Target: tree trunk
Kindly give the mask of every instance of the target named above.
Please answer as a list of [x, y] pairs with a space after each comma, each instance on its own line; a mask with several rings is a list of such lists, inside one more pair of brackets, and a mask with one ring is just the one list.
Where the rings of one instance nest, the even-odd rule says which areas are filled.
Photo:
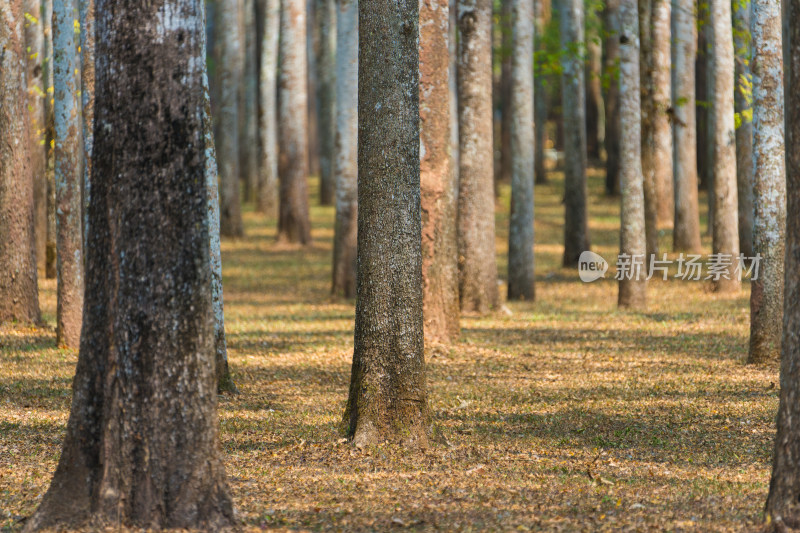
[[334, 239], [333, 278], [332, 294], [352, 299], [356, 294], [356, 275], [358, 216], [357, 181], [358, 177], [358, 0], [340, 0], [338, 4], [337, 28], [336, 91], [339, 96], [336, 112], [336, 152], [335, 169], [336, 191], [336, 215]]
[[279, 164], [280, 204], [278, 226], [278, 240], [309, 245], [311, 238], [307, 189], [308, 159], [307, 71], [306, 42], [306, 0], [282, 0], [281, 20], [279, 97]]
[[241, 38], [239, 25], [238, 12], [240, 0], [217, 0], [214, 13], [216, 19], [214, 27], [216, 34], [214, 41], [218, 83], [219, 101], [216, 106], [218, 113], [215, 137], [221, 184], [221, 200], [220, 227], [222, 235], [235, 238], [243, 236], [244, 230], [241, 211], [240, 190], [239, 129], [239, 89], [244, 70]]
[[[37, 512], [26, 523], [25, 532], [90, 524], [94, 527], [173, 528], [216, 530], [234, 525], [233, 511], [219, 449], [211, 284], [204, 131], [203, 3], [199, 0], [177, 0], [155, 3], [132, 0], [97, 0], [95, 174], [89, 214], [91, 231], [88, 252], [86, 320], [73, 387], [72, 407], [58, 468]], [[170, 73], [154, 79], [152, 72]]]
[[752, 80], [750, 63], [752, 59], [750, 30], [751, 22], [752, 4], [750, 0], [733, 3], [735, 60], [735, 90], [734, 103], [738, 126], [736, 130], [736, 153], [739, 238], [741, 251], [747, 258], [755, 255], [753, 247], [753, 185], [754, 175], [753, 152], [753, 132], [751, 98], [751, 88]]
[[73, 0], [55, 2], [53, 16], [54, 48], [54, 105], [55, 127], [55, 176], [57, 243], [57, 318], [56, 345], [79, 348], [82, 320], [84, 279], [81, 187], [83, 175], [81, 168], [81, 156], [83, 152], [81, 110], [78, 96], [80, 79], [75, 72], [79, 72], [78, 49], [75, 39], [74, 23], [77, 7]]
[[52, 24], [53, 4], [52, 0], [44, 0], [44, 51], [45, 55], [43, 73], [45, 77], [45, 147], [47, 155], [46, 184], [46, 208], [47, 218], [45, 262], [45, 275], [47, 279], [55, 279], [57, 272], [55, 205], [54, 156], [54, 125], [53, 86], [54, 77], [53, 64], [53, 35]]
[[600, 133], [601, 119], [600, 111], [603, 106], [602, 91], [602, 51], [599, 41], [600, 36], [596, 30], [586, 38], [586, 63], [585, 67], [586, 101], [587, 158], [593, 162], [601, 162], [601, 147], [602, 141]]
[[29, 119], [30, 170], [33, 180], [34, 208], [34, 230], [36, 245], [35, 249], [38, 270], [44, 272], [46, 263], [47, 207], [46, 193], [47, 189], [47, 151], [45, 145], [45, 119], [44, 102], [46, 95], [44, 83], [44, 12], [41, 0], [24, 0], [24, 12], [31, 16], [24, 24], [26, 52], [26, 71]]
[[[537, 70], [534, 80], [534, 98], [535, 152], [534, 156], [535, 168], [535, 183], [540, 184], [547, 183], [547, 176], [545, 164], [545, 148], [547, 133], [547, 123], [548, 107], [545, 76]], [[545, 51], [543, 36], [550, 19], [550, 0], [535, 0], [535, 52]]]
[[583, 63], [580, 50], [584, 43], [584, 9], [583, 0], [565, 0], [561, 6], [560, 20], [562, 49], [567, 51], [562, 61], [562, 108], [565, 137], [565, 242], [563, 260], [564, 267], [576, 267], [580, 254], [590, 248], [587, 227], [586, 132], [585, 110], [586, 106]]
[[495, 252], [495, 226], [493, 180], [493, 160], [491, 44], [492, 5], [490, 0], [461, 0], [458, 5], [458, 21], [460, 36], [458, 57], [459, 119], [459, 189], [457, 222], [458, 234], [459, 288], [461, 311], [485, 313], [498, 304], [497, 270]]
[[432, 429], [427, 403], [423, 346], [423, 309], [420, 200], [419, 71], [419, 9], [417, 0], [362, 0], [359, 6], [359, 27], [358, 206], [358, 289], [356, 309], [355, 343], [349, 397], [344, 417], [348, 433], [358, 447], [377, 445], [385, 441], [399, 441], [414, 447], [425, 447]]
[[671, 35], [670, 22], [672, 6], [670, 0], [653, 0], [651, 37], [652, 57], [652, 91], [653, 105], [652, 111], [653, 153], [653, 165], [657, 215], [657, 227], [669, 229], [673, 228], [674, 210], [673, 161], [672, 132], [669, 113], [671, 105], [671, 60], [670, 51]]
[[320, 146], [319, 139], [318, 109], [317, 92], [318, 81], [316, 77], [317, 71], [316, 65], [319, 46], [319, 41], [316, 29], [316, 0], [306, 0], [306, 54], [307, 67], [306, 72], [307, 114], [308, 154], [308, 175], [319, 176], [320, 169], [319, 164], [319, 150]]
[[610, 196], [618, 196], [620, 192], [620, 179], [619, 175], [620, 155], [619, 85], [618, 78], [619, 46], [619, 0], [607, 0], [604, 12], [604, 24], [607, 34], [603, 45], [605, 74], [609, 78], [607, 91], [604, 99], [606, 119], [604, 141], [606, 153], [606, 194]]
[[336, 11], [335, 0], [316, 0], [316, 21], [319, 38], [319, 52], [317, 60], [317, 87], [319, 139], [320, 191], [320, 205], [333, 205], [335, 193], [334, 163], [335, 159], [336, 111], [336, 81], [335, 77], [336, 47]]
[[723, 269], [724, 273], [714, 282], [715, 290], [721, 292], [734, 292], [739, 290], [741, 284], [735, 268], [739, 254], [738, 215], [734, 111], [734, 56], [732, 30], [731, 1], [727, 0], [711, 0], [711, 29], [713, 54], [711, 63], [713, 84], [712, 88], [714, 99], [712, 123], [714, 127], [714, 158], [713, 162], [714, 188], [713, 253], [730, 257], [730, 265]]
[[[620, 4], [620, 120], [621, 124], [620, 167], [622, 202], [621, 212], [620, 257], [629, 257], [632, 267], [628, 274], [623, 273], [619, 281], [618, 305], [622, 308], [644, 309], [646, 304], [646, 279], [644, 264], [647, 250], [644, 183], [642, 167], [642, 118], [640, 84], [639, 17], [636, 0], [622, 0]], [[640, 261], [641, 271], [637, 271], [637, 260]]]
[[[26, 93], [24, 23], [23, 0], [10, 0], [0, 7], [0, 64], [2, 71], [0, 78], [0, 128], [6, 141], [0, 143], [0, 236], [0, 302], [0, 322], [15, 320], [26, 322], [39, 322], [39, 311], [34, 227], [33, 181], [30, 166], [29, 123], [26, 111]], [[15, 139], [23, 142], [11, 142], [7, 139]]]
[[[796, 335], [800, 328], [800, 217], [796, 216], [800, 209], [800, 94], [790, 89], [787, 93], [786, 109], [787, 119], [786, 141], [787, 212], [793, 214], [787, 221], [784, 307], [780, 381], [780, 401], [778, 410], [772, 474], [765, 512], [769, 527], [775, 531], [788, 531], [800, 527], [800, 436], [800, 336]], [[788, 0], [788, 17], [789, 22], [786, 85], [792, 88], [800, 86], [800, 70], [791, 67], [800, 64], [800, 0]], [[777, 2], [766, 0], [754, 0], [754, 18], [764, 23], [756, 24], [765, 30], [774, 24], [771, 19], [779, 8]], [[778, 54], [779, 48], [769, 51]], [[754, 139], [754, 150], [760, 150], [757, 146]], [[758, 47], [753, 50], [758, 55]]]
[[241, 0], [240, 11], [244, 59], [243, 76], [240, 89], [239, 153], [241, 178], [243, 182], [245, 191], [244, 200], [248, 202], [255, 202], [259, 172], [258, 165], [260, 156], [258, 146], [258, 107], [259, 81], [259, 69], [257, 49], [258, 45], [256, 34], [256, 17], [255, 0]]
[[436, 0], [420, 1], [420, 78], [419, 82], [420, 134], [421, 157], [420, 162], [421, 211], [422, 223], [422, 267], [424, 332], [426, 341], [450, 342], [457, 340], [460, 332], [459, 320], [458, 265], [456, 234], [456, 206], [455, 177], [450, 150], [450, 106], [449, 67], [450, 61], [448, 43], [449, 5]]
[[694, 64], [697, 38], [695, 19], [695, 0], [679, 0], [672, 12], [672, 19], [674, 34], [672, 52], [673, 75], [672, 84], [672, 112], [674, 157], [675, 217], [673, 236], [674, 251], [700, 252], [701, 247], [699, 223], [696, 124]]
[[758, 0], [754, 2], [753, 23], [753, 108], [754, 130], [753, 149], [755, 157], [754, 192], [755, 205], [754, 228], [754, 251], [761, 256], [758, 278], [751, 281], [751, 331], [748, 362], [759, 363], [779, 360], [783, 303], [786, 218], [786, 181], [784, 140], [782, 40], [780, 3], [775, 0]]
[[459, 121], [458, 104], [459, 100], [458, 91], [458, 43], [459, 39], [458, 34], [457, 0], [449, 0], [449, 39], [448, 43], [449, 55], [449, 78], [450, 110], [451, 166], [454, 176], [453, 180], [454, 192], [456, 199], [458, 195], [460, 150], [459, 143]]
[[[654, 158], [655, 148], [654, 123], [655, 105], [654, 96], [652, 22], [652, 0], [638, 0], [638, 35], [640, 35], [640, 82], [641, 86], [640, 113], [641, 128], [640, 133], [641, 142], [640, 165], [643, 175], [644, 210], [645, 216], [646, 251], [647, 257], [658, 254], [658, 234], [657, 219], [658, 213]], [[624, 159], [629, 155], [624, 153], [620, 156]], [[620, 141], [624, 144], [627, 140]]]
[[512, 176], [511, 209], [509, 229], [508, 276], [508, 299], [533, 301], [535, 297], [534, 260], [534, 154], [530, 147], [535, 141], [534, 131], [533, 40], [534, 33], [533, 0], [513, 0], [513, 51], [511, 101], [511, 132]]
[[85, 250], [88, 239], [88, 208], [90, 200], [91, 186], [94, 116], [94, 94], [95, 62], [94, 58], [95, 40], [95, 7], [94, 0], [78, 0], [79, 6], [80, 28], [81, 92], [82, 126], [83, 152], [82, 183], [83, 188], [81, 214], [83, 234], [81, 243]]
[[258, 183], [256, 197], [256, 210], [274, 218], [278, 211], [278, 187], [277, 94], [278, 51], [280, 24], [280, 0], [260, 0], [263, 4], [263, 31], [260, 43], [259, 106], [260, 150], [261, 148]]

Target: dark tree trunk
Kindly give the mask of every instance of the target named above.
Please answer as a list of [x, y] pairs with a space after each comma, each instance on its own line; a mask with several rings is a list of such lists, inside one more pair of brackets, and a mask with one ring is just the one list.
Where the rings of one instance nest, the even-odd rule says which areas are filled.
[[308, 163], [308, 113], [306, 38], [306, 0], [283, 0], [281, 14], [279, 99], [279, 181], [280, 187], [279, 202], [278, 239], [292, 243], [309, 244], [311, 239], [307, 187]]
[[[547, 176], [545, 164], [545, 148], [547, 132], [548, 107], [545, 76], [538, 70], [534, 78], [534, 102], [535, 124], [535, 152], [534, 156], [535, 168], [535, 183], [542, 184], [547, 183]], [[550, 0], [535, 0], [535, 47], [536, 53], [545, 50], [544, 41], [542, 37], [549, 22], [551, 13]]]
[[450, 105], [448, 32], [441, 31], [449, 25], [449, 7], [437, 0], [423, 0], [420, 4], [420, 141], [425, 153], [421, 153], [420, 171], [422, 232], [422, 273], [424, 293], [423, 306], [425, 341], [449, 342], [457, 339], [460, 332], [459, 321], [458, 271], [456, 234], [456, 206], [455, 177], [450, 150]]
[[[512, 54], [511, 50], [513, 17], [512, 12], [512, 6], [513, 0], [501, 0], [501, 10], [499, 14], [499, 24], [494, 27], [500, 31], [499, 38], [495, 40], [498, 44], [498, 57], [500, 65], [500, 77], [495, 97], [498, 101], [497, 107], [500, 113], [500, 124], [499, 135], [496, 139], [497, 149], [499, 159], [495, 168], [496, 182], [510, 183], [512, 168], [510, 145], [511, 139], [511, 78]], [[496, 187], [495, 191], [499, 193], [499, 187]]]
[[[316, 29], [316, 0], [305, 0], [306, 12], [306, 27], [305, 31], [306, 47], [306, 60], [307, 64], [306, 77], [307, 108], [307, 121], [308, 171], [309, 175], [318, 176], [320, 171], [319, 150], [319, 134], [317, 88], [318, 84], [316, 63], [319, 46], [319, 41]], [[282, 0], [283, 5], [286, 0]]]
[[255, 0], [241, 0], [240, 10], [242, 43], [244, 58], [244, 65], [240, 91], [239, 154], [241, 179], [244, 185], [244, 202], [255, 202], [259, 176], [258, 114], [259, 67], [257, 50], [258, 44], [256, 33], [256, 17]]
[[349, 397], [344, 417], [348, 433], [359, 447], [375, 445], [385, 441], [401, 441], [410, 446], [425, 447], [432, 429], [427, 403], [423, 346], [423, 299], [421, 262], [419, 95], [418, 0], [361, 0], [359, 7], [359, 92], [358, 283], [354, 352]]
[[[29, 122], [26, 110], [25, 54], [23, 0], [10, 0], [0, 11], [0, 92], [0, 131], [5, 139], [0, 144], [0, 237], [0, 322], [15, 320], [26, 322], [38, 322], [39, 312], [34, 227], [33, 181], [30, 167]], [[20, 142], [9, 142], [15, 138]]]
[[[45, 276], [48, 280], [56, 278], [57, 263], [56, 244], [55, 199], [54, 164], [54, 113], [53, 98], [45, 97], [45, 145], [47, 161], [46, 176], [46, 224]], [[43, 67], [45, 93], [49, 95], [53, 89], [54, 74], [53, 67], [53, 37], [52, 24], [53, 0], [44, 0], [44, 69]]]
[[457, 223], [458, 233], [459, 288], [461, 311], [485, 313], [498, 302], [493, 182], [493, 163], [491, 42], [492, 8], [490, 0], [461, 0], [458, 6], [458, 22], [460, 33], [458, 66], [459, 106], [459, 189]]
[[610, 196], [618, 196], [620, 192], [619, 168], [620, 160], [619, 84], [618, 79], [619, 47], [619, 0], [607, 0], [604, 12], [604, 23], [607, 33], [603, 46], [605, 75], [609, 78], [604, 102], [605, 106], [605, 132], [604, 141], [606, 153], [606, 194]]
[[333, 205], [335, 190], [334, 168], [335, 152], [336, 84], [335, 60], [336, 56], [336, 8], [334, 0], [316, 0], [316, 23], [319, 41], [319, 51], [316, 64], [317, 70], [317, 95], [318, 107], [320, 186], [320, 205]]
[[220, 530], [235, 523], [219, 447], [208, 221], [204, 127], [204, 60], [203, 3], [199, 0], [144, 2], [137, 0], [97, 0], [95, 175], [91, 199], [85, 325], [73, 389], [72, 407], [60, 461], [42, 504], [25, 526], [26, 531], [85, 525], [119, 527]]

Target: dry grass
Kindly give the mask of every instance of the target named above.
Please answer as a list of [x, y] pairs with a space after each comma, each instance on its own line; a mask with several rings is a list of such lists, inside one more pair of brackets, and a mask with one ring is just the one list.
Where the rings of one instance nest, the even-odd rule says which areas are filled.
[[[611, 279], [582, 285], [575, 271], [560, 269], [563, 208], [560, 179], [537, 189], [537, 302], [508, 304], [513, 314], [464, 319], [460, 344], [427, 348], [429, 400], [435, 420], [448, 442], [422, 453], [383, 448], [365, 454], [342, 442], [339, 424], [346, 396], [352, 350], [353, 302], [332, 302], [329, 293], [333, 209], [313, 207], [315, 246], [303, 249], [275, 245], [273, 223], [247, 212], [247, 239], [224, 243], [226, 314], [232, 367], [242, 395], [221, 398], [222, 437], [233, 493], [244, 523], [251, 527], [349, 531], [397, 529], [595, 531], [708, 531], [753, 530], [760, 521], [769, 478], [774, 416], [777, 406], [777, 371], [744, 366], [748, 328], [748, 291], [727, 298], [712, 294], [704, 283], [676, 281], [650, 283], [648, 312], [621, 312], [616, 309], [616, 285]], [[53, 349], [53, 330], [0, 328], [0, 527], [4, 530], [19, 530], [18, 518], [32, 513], [55, 466], [68, 411], [75, 352]], [[617, 253], [618, 202], [602, 197], [602, 177], [591, 178], [591, 236], [594, 249], [607, 257]], [[498, 214], [498, 260], [505, 273], [507, 187]], [[42, 283], [44, 313], [52, 325], [55, 305], [52, 281]]]

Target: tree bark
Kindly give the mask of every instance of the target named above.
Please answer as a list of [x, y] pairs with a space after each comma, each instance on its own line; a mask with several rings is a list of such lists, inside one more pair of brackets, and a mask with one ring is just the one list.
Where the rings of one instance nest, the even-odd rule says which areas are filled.
[[695, 18], [695, 0], [679, 0], [672, 12], [672, 19], [674, 34], [672, 50], [673, 75], [672, 82], [672, 112], [674, 157], [675, 217], [673, 236], [674, 251], [700, 252], [701, 247], [699, 221], [696, 128], [695, 85], [695, 71], [694, 66], [697, 38]]
[[[696, 27], [697, 43], [695, 59], [696, 128], [697, 150], [697, 162], [699, 185], [700, 189], [712, 192], [713, 168], [713, 142], [711, 109], [713, 96], [710, 91], [711, 76], [710, 71], [710, 3], [706, 1], [697, 1]], [[709, 234], [713, 221], [713, 194], [708, 194], [709, 210]]]
[[[640, 35], [640, 87], [641, 97], [640, 102], [641, 140], [640, 163], [643, 175], [645, 227], [647, 256], [658, 254], [658, 230], [657, 223], [658, 211], [654, 159], [655, 153], [654, 116], [656, 111], [654, 97], [652, 22], [652, 7], [653, 0], [638, 0], [638, 35]], [[622, 153], [621, 158], [625, 159], [629, 155]]]
[[423, 308], [420, 199], [419, 72], [419, 8], [417, 0], [361, 0], [359, 7], [359, 129], [358, 158], [359, 176], [358, 199], [358, 289], [356, 309], [355, 342], [349, 398], [344, 416], [347, 431], [358, 447], [375, 445], [388, 440], [415, 447], [425, 447], [432, 429], [427, 403], [423, 346]]
[[586, 37], [586, 63], [585, 67], [586, 101], [587, 158], [594, 163], [601, 161], [601, 148], [602, 142], [600, 133], [601, 119], [600, 111], [603, 106], [601, 75], [602, 77], [602, 50], [599, 42], [600, 36], [595, 32]]
[[463, 0], [458, 3], [458, 21], [460, 36], [458, 57], [459, 119], [459, 188], [457, 221], [458, 233], [459, 289], [461, 311], [485, 313], [498, 304], [497, 270], [495, 254], [495, 231], [493, 177], [493, 160], [491, 43], [492, 6], [490, 0]]
[[80, 29], [80, 38], [81, 82], [80, 86], [81, 96], [83, 154], [82, 169], [82, 201], [81, 214], [83, 234], [82, 239], [82, 245], [85, 249], [88, 238], [88, 208], [90, 200], [91, 190], [94, 114], [94, 95], [95, 61], [94, 57], [95, 41], [95, 7], [94, 0], [78, 0], [79, 4]]
[[495, 135], [496, 152], [498, 156], [494, 166], [495, 176], [495, 195], [499, 196], [499, 182], [509, 183], [511, 179], [512, 167], [510, 148], [511, 138], [511, 79], [512, 57], [511, 53], [512, 43], [512, 6], [513, 0], [500, 0], [500, 10], [497, 14], [498, 23], [493, 25], [493, 29], [501, 34], [494, 39], [495, 47], [494, 51], [500, 67], [500, 75], [496, 85], [493, 89], [493, 96], [497, 103], [495, 107], [499, 113], [499, 135]]
[[[622, 200], [621, 215], [620, 254], [629, 256], [634, 264], [638, 257], [643, 263], [647, 250], [644, 183], [641, 152], [642, 148], [642, 120], [640, 82], [639, 18], [636, 0], [622, 0], [620, 4], [620, 95], [621, 149], [620, 169]], [[635, 266], [628, 276], [623, 275], [619, 282], [618, 306], [622, 308], [644, 309], [646, 305], [646, 277], [643, 267], [641, 272], [637, 272]]]
[[217, 104], [218, 114], [215, 130], [216, 145], [221, 181], [221, 200], [220, 227], [222, 235], [235, 238], [243, 236], [244, 230], [241, 209], [240, 193], [239, 126], [240, 121], [239, 90], [244, 68], [241, 39], [238, 16], [239, 0], [217, 0], [214, 13], [216, 20], [214, 26], [216, 34], [214, 41], [217, 70], [219, 99]]
[[603, 45], [605, 74], [609, 79], [604, 102], [606, 119], [604, 141], [606, 153], [606, 194], [610, 196], [618, 196], [620, 192], [620, 179], [619, 175], [620, 155], [619, 87], [618, 77], [619, 49], [619, 0], [607, 0], [604, 12], [604, 24], [607, 33]]
[[80, 79], [75, 72], [79, 72], [78, 49], [75, 39], [74, 23], [78, 9], [73, 0], [55, 2], [53, 16], [54, 52], [55, 177], [57, 242], [57, 318], [56, 339], [57, 345], [78, 349], [80, 341], [84, 291], [83, 263], [82, 202], [81, 189], [83, 178], [81, 159], [83, 153], [81, 108], [78, 96]]
[[718, 280], [714, 280], [715, 290], [719, 292], [734, 292], [739, 290], [741, 284], [736, 269], [736, 260], [739, 256], [738, 211], [735, 140], [734, 107], [734, 56], [732, 30], [731, 2], [727, 0], [711, 0], [712, 64], [713, 93], [714, 159], [713, 164], [714, 184], [714, 211], [712, 249], [714, 254], [723, 254], [733, 259]]
[[[547, 134], [546, 130], [548, 110], [545, 76], [537, 70], [534, 80], [534, 98], [535, 152], [534, 156], [535, 168], [535, 184], [542, 184], [547, 183], [547, 176], [545, 164], [545, 146]], [[550, 0], [535, 0], [535, 36], [535, 52], [545, 51], [543, 36], [551, 16]]]
[[54, 79], [53, 60], [53, 37], [52, 24], [53, 4], [52, 0], [44, 0], [44, 51], [45, 55], [43, 72], [45, 76], [45, 144], [47, 161], [46, 208], [47, 216], [45, 266], [45, 275], [47, 279], [55, 279], [57, 267], [55, 207], [54, 154], [54, 125], [53, 84]]
[[534, 256], [534, 154], [530, 146], [535, 143], [534, 126], [534, 106], [533, 41], [534, 33], [533, 0], [514, 0], [512, 7], [513, 13], [513, 43], [511, 93], [511, 128], [512, 184], [509, 232], [508, 273], [508, 299], [533, 301], [535, 297]]
[[316, 0], [306, 0], [306, 60], [307, 64], [306, 75], [307, 110], [308, 158], [308, 175], [319, 176], [320, 169], [319, 152], [320, 145], [319, 134], [317, 90], [318, 85], [316, 64], [319, 46], [319, 41], [316, 29]]
[[562, 61], [562, 108], [565, 137], [565, 242], [563, 260], [564, 267], [576, 267], [580, 254], [590, 248], [587, 225], [586, 136], [585, 110], [586, 106], [583, 62], [580, 51], [584, 42], [584, 6], [582, 0], [565, 0], [560, 7], [561, 41], [565, 55]]
[[784, 139], [782, 39], [780, 3], [776, 0], [758, 0], [754, 2], [752, 41], [753, 47], [753, 107], [754, 131], [753, 148], [755, 165], [754, 184], [755, 213], [754, 218], [754, 251], [761, 256], [758, 278], [751, 281], [751, 313], [750, 346], [748, 362], [759, 363], [779, 360], [783, 303], [786, 220], [786, 179]]
[[279, 97], [279, 164], [280, 204], [278, 226], [278, 239], [292, 243], [309, 244], [311, 240], [307, 189], [308, 161], [308, 120], [307, 109], [308, 101], [307, 84], [306, 29], [306, 0], [282, 0], [281, 19]]
[[652, 110], [653, 132], [653, 165], [657, 215], [657, 228], [673, 229], [674, 213], [673, 152], [672, 128], [670, 121], [669, 110], [671, 106], [671, 57], [670, 53], [671, 33], [670, 22], [672, 6], [670, 0], [653, 0], [651, 37], [652, 55], [652, 70], [653, 106]]
[[736, 133], [736, 138], [739, 238], [741, 252], [747, 257], [754, 257], [753, 240], [753, 182], [754, 178], [753, 149], [753, 132], [751, 98], [752, 77], [751, 72], [751, 20], [752, 4], [750, 0], [733, 3], [735, 60], [735, 81], [736, 85], [734, 98], [735, 112], [739, 118]]
[[335, 159], [336, 111], [336, 74], [335, 67], [337, 50], [336, 45], [336, 11], [335, 0], [316, 0], [316, 21], [319, 40], [319, 51], [316, 64], [317, 70], [317, 88], [319, 137], [320, 193], [320, 205], [333, 205], [335, 192], [334, 163]]
[[338, 4], [337, 29], [336, 91], [339, 96], [336, 112], [336, 152], [335, 169], [336, 191], [336, 215], [334, 239], [333, 278], [332, 294], [349, 298], [356, 297], [356, 274], [358, 219], [358, 198], [357, 194], [358, 164], [358, 0], [340, 0]]
[[[780, 371], [780, 399], [778, 411], [772, 474], [765, 512], [768, 526], [772, 531], [786, 531], [800, 527], [800, 441], [800, 336], [796, 335], [800, 327], [800, 217], [795, 215], [787, 218], [784, 306]], [[786, 141], [787, 213], [800, 213], [800, 94], [790, 89], [787, 93], [786, 110], [787, 120]], [[786, 85], [791, 88], [800, 86], [800, 70], [796, 68], [800, 61], [800, 0], [788, 0], [788, 40]], [[779, 9], [777, 2], [765, 0], [754, 0], [754, 16], [765, 30], [773, 25], [773, 13]], [[781, 53], [779, 48], [769, 51], [773, 53]]]
[[243, 64], [243, 75], [240, 88], [239, 154], [241, 179], [244, 185], [244, 200], [248, 202], [255, 201], [259, 178], [258, 119], [259, 69], [257, 49], [258, 43], [256, 32], [256, 17], [255, 0], [241, 0], [240, 11], [244, 59]]
[[220, 530], [235, 523], [219, 447], [211, 288], [204, 126], [203, 3], [199, 0], [140, 2], [136, 0], [97, 0], [95, 172], [91, 200], [85, 325], [73, 388], [72, 408], [58, 468], [37, 512], [26, 522], [25, 531], [85, 526], [120, 528], [175, 528]]
[[420, 171], [422, 234], [422, 267], [424, 334], [426, 341], [450, 342], [457, 340], [460, 330], [459, 321], [458, 264], [456, 230], [456, 196], [455, 177], [450, 150], [450, 126], [449, 49], [448, 45], [449, 5], [437, 0], [423, 0], [420, 4], [420, 81]]
[[256, 195], [256, 210], [271, 217], [277, 216], [278, 208], [278, 161], [277, 120], [277, 84], [278, 54], [280, 23], [280, 0], [261, 0], [263, 8], [263, 30], [260, 45], [259, 101], [260, 159], [258, 183]]
[[[39, 322], [39, 311], [34, 226], [33, 181], [30, 168], [29, 122], [26, 111], [26, 93], [24, 23], [23, 0], [10, 0], [0, 5], [0, 107], [0, 129], [7, 141], [0, 142], [0, 236], [0, 302], [0, 322], [15, 320], [26, 322]], [[14, 138], [19, 142], [7, 142]]]

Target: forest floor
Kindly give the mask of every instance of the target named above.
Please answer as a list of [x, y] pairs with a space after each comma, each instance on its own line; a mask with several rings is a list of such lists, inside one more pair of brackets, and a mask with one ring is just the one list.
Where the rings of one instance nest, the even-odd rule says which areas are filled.
[[[716, 296], [705, 282], [674, 280], [650, 282], [647, 312], [622, 312], [616, 308], [617, 285], [612, 276], [591, 284], [581, 283], [576, 270], [560, 268], [563, 215], [561, 175], [536, 191], [537, 301], [507, 303], [507, 309], [485, 318], [463, 317], [460, 343], [426, 348], [429, 401], [435, 422], [447, 441], [420, 453], [384, 447], [363, 453], [344, 440], [340, 423], [346, 399], [353, 345], [354, 304], [329, 297], [334, 208], [312, 205], [314, 245], [306, 248], [275, 244], [274, 221], [246, 212], [247, 238], [223, 243], [226, 324], [232, 371], [241, 393], [220, 398], [222, 440], [231, 488], [241, 518], [248, 528], [355, 531], [403, 530], [634, 531], [753, 531], [761, 523], [769, 479], [778, 395], [778, 369], [746, 366], [749, 287], [733, 296]], [[32, 513], [55, 469], [68, 412], [76, 352], [54, 348], [55, 284], [41, 281], [43, 314], [51, 327], [34, 329], [0, 328], [0, 530], [18, 531], [22, 518]], [[618, 250], [619, 200], [604, 197], [600, 173], [590, 179], [590, 231], [593, 250], [610, 259]], [[504, 185], [498, 204], [497, 258], [502, 278], [506, 271], [508, 187]], [[662, 234], [662, 247], [670, 249], [671, 233]]]

